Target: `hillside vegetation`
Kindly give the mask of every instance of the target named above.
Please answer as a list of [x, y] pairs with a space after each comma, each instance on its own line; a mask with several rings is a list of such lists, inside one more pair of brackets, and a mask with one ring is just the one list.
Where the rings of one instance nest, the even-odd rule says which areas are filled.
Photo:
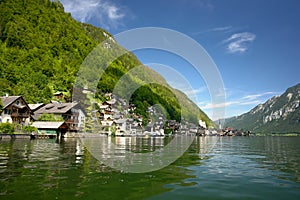
[[[0, 0], [0, 96], [5, 95], [7, 93], [11, 95], [22, 95], [28, 103], [48, 102], [53, 98], [53, 94], [58, 91], [63, 92], [66, 97], [72, 98], [72, 91], [76, 76], [81, 65], [90, 52], [101, 42], [112, 36], [106, 31], [88, 24], [81, 23], [73, 19], [69, 13], [65, 13], [62, 5], [59, 1], [41, 0]], [[211, 120], [192, 102], [182, 93], [171, 88], [160, 75], [143, 65], [144, 69], [143, 76], [150, 79], [157, 84], [146, 84], [143, 78], [130, 76], [131, 81], [141, 86], [132, 96], [130, 102], [137, 105], [137, 112], [146, 117], [148, 116], [144, 109], [148, 106], [159, 103], [167, 110], [168, 118], [179, 121], [182, 114], [186, 120], [196, 123], [200, 118], [210, 124]], [[118, 44], [112, 44], [111, 49], [98, 46], [98, 54], [91, 63], [96, 66], [107, 64], [107, 59], [113, 57], [115, 52], [119, 51], [123, 52], [121, 56], [111, 62], [101, 77], [100, 81], [96, 83], [78, 80], [79, 86], [83, 88], [89, 87], [89, 84], [97, 84], [96, 98], [101, 98], [104, 93], [112, 92], [119, 79], [136, 66], [142, 65], [132, 53], [125, 52]], [[97, 77], [97, 68], [95, 71], [87, 72], [87, 77], [94, 73]], [[182, 102], [180, 107], [177, 97]], [[176, 93], [177, 98], [173, 95]]]

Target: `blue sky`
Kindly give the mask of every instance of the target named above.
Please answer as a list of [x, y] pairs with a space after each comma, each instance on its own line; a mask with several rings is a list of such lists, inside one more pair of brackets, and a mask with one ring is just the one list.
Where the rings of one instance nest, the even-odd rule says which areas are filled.
[[[259, 103], [263, 103], [272, 96], [281, 94], [288, 88], [300, 82], [300, 0], [270, 0], [266, 1], [258, 0], [175, 0], [171, 1], [165, 0], [61, 0], [67, 12], [70, 12], [75, 19], [101, 27], [113, 34], [117, 34], [123, 31], [143, 27], [162, 27], [178, 31], [196, 40], [208, 53], [216, 64], [220, 72], [225, 86], [226, 96], [226, 116], [236, 116], [248, 111]], [[134, 52], [142, 63], [159, 63], [174, 67], [189, 79], [196, 95], [193, 100], [210, 116], [212, 108], [220, 106], [211, 104], [210, 95], [202, 78], [194, 75], [189, 64], [165, 52], [152, 50]], [[172, 86], [185, 90], [177, 85], [170, 82]], [[188, 95], [191, 91], [185, 91]]]

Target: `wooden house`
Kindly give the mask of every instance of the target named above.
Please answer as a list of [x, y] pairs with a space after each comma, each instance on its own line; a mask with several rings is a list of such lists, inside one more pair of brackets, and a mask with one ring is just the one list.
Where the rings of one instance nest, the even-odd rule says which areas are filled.
[[5, 95], [7, 96], [0, 97], [1, 101], [2, 101], [3, 107], [0, 119], [0, 122], [7, 123], [14, 123], [24, 125], [28, 125], [30, 118], [31, 111], [28, 105], [22, 96], [11, 96]]

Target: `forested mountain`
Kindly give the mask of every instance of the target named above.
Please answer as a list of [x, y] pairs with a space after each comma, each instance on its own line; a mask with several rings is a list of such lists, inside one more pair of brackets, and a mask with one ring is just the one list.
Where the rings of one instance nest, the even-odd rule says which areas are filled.
[[225, 121], [225, 125], [238, 129], [242, 129], [251, 130], [255, 132], [264, 133], [300, 133], [300, 83], [294, 86], [287, 89], [283, 94], [279, 96], [275, 96], [271, 98], [263, 104], [258, 105], [250, 111], [244, 114], [237, 117], [231, 118]]
[[[69, 13], [65, 13], [62, 5], [59, 1], [41, 0], [0, 0], [0, 96], [7, 94], [12, 95], [22, 95], [28, 103], [49, 102], [55, 92], [63, 92], [65, 96], [71, 97], [75, 78], [82, 63], [89, 53], [101, 42], [112, 37], [107, 31], [88, 24], [81, 23], [73, 19]], [[145, 85], [135, 92], [131, 102], [137, 105], [139, 114], [146, 116], [145, 107], [159, 103], [166, 108], [169, 118], [179, 120], [181, 112], [186, 120], [196, 122], [200, 118], [210, 124], [211, 120], [192, 102], [183, 93], [173, 89], [169, 86], [165, 87], [161, 86], [162, 82], [167, 85], [161, 76], [147, 67], [143, 66], [145, 77], [153, 80], [156, 84], [149, 84]], [[141, 64], [133, 54], [126, 53], [114, 60], [106, 70], [100, 81], [97, 85], [98, 90], [96, 96], [100, 98], [105, 92], [112, 92], [117, 81], [132, 68]], [[113, 52], [103, 47], [99, 47], [98, 52], [101, 56], [95, 61], [98, 65], [105, 64], [105, 58], [112, 56]], [[136, 78], [132, 77], [132, 81], [143, 86], [143, 81], [140, 77]], [[117, 44], [114, 44], [113, 48], [117, 51], [126, 51]], [[174, 93], [182, 100], [183, 105], [180, 107]], [[82, 83], [81, 87], [86, 87], [85, 83]]]

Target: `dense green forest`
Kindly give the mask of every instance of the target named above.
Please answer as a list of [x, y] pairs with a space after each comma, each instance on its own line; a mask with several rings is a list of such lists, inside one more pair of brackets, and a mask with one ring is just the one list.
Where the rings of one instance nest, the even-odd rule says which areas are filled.
[[[73, 19], [69, 13], [65, 13], [63, 6], [59, 1], [41, 0], [0, 0], [0, 97], [7, 93], [10, 95], [22, 95], [28, 103], [48, 102], [53, 98], [53, 94], [58, 91], [63, 92], [65, 96], [71, 98], [75, 79], [80, 67], [88, 55], [97, 45], [112, 36], [104, 30], [88, 24], [81, 23]], [[145, 107], [159, 103], [166, 108], [168, 114], [168, 118], [180, 120], [181, 113], [187, 121], [196, 122], [200, 118], [210, 124], [211, 120], [193, 103], [182, 93], [168, 86], [163, 78], [155, 72], [147, 67], [143, 66], [144, 71], [142, 75], [144, 78], [131, 76], [131, 81], [141, 86], [132, 96], [131, 102], [137, 105], [139, 114], [146, 116]], [[141, 64], [133, 54], [127, 52], [118, 45], [113, 42], [110, 50], [98, 45], [98, 54], [92, 62], [94, 66], [107, 65], [107, 59], [115, 56], [116, 52], [120, 51], [124, 52], [118, 58], [109, 63], [109, 67], [105, 71], [101, 77], [100, 81], [96, 83], [77, 80], [79, 87], [89, 87], [89, 83], [97, 84], [97, 91], [95, 96], [99, 98], [106, 92], [112, 92], [119, 79], [131, 69]], [[88, 72], [81, 72], [89, 76], [97, 75], [97, 69]], [[150, 79], [158, 84], [145, 84], [144, 79]], [[178, 102], [178, 98], [182, 102], [180, 107]], [[91, 77], [90, 80], [98, 80]], [[175, 93], [177, 98], [173, 97]]]
[[18, 95], [22, 94], [29, 103], [42, 102], [47, 102], [52, 98], [52, 94], [57, 91], [62, 91], [68, 93], [72, 87], [76, 73], [83, 60], [97, 43], [94, 39], [89, 36], [83, 29], [84, 25], [75, 21], [69, 14], [65, 13], [61, 4], [47, 0], [24, 0], [8, 1], [1, 1], [0, 8], [0, 68], [1, 72], [0, 77], [0, 95], [7, 93], [11, 95]]

